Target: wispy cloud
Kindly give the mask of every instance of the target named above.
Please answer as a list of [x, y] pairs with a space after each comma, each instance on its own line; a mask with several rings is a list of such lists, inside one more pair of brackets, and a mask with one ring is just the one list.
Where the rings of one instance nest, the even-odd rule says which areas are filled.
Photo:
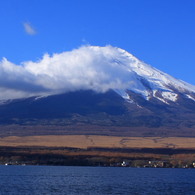
[[35, 35], [37, 32], [36, 31], [29, 22], [24, 22], [23, 24], [25, 32], [30, 35]]
[[28, 97], [36, 95], [43, 95], [61, 93], [79, 90], [86, 90], [91, 89], [100, 92], [104, 92], [110, 89], [125, 89], [130, 85], [129, 80], [132, 76], [132, 72], [129, 72], [126, 67], [118, 62], [125, 63], [126, 57], [124, 57], [123, 53], [116, 48], [110, 46], [102, 47], [83, 46], [80, 48], [72, 51], [51, 55], [46, 54], [37, 62], [28, 61], [18, 65], [10, 62], [4, 58], [0, 63], [0, 99], [12, 99], [22, 97]]
[[90, 45], [88, 41], [84, 38], [81, 39], [83, 40], [81, 40], [83, 44], [88, 45]]

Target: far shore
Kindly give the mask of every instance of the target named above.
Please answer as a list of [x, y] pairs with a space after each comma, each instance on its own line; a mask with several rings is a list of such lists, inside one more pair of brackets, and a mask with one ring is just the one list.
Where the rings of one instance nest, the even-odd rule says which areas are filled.
[[195, 138], [185, 137], [119, 137], [109, 136], [87, 135], [44, 135], [40, 136], [16, 136], [0, 137], [0, 164], [17, 165], [57, 165], [80, 166], [121, 166], [144, 167], [182, 168], [195, 168]]

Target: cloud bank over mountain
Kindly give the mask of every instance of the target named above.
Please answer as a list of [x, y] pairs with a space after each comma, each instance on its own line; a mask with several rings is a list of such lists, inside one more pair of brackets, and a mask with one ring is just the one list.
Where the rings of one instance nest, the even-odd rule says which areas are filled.
[[[27, 61], [17, 65], [9, 61], [5, 58], [2, 59], [0, 63], [0, 100], [7, 99], [11, 99], [41, 95], [45, 95], [68, 92], [78, 90], [92, 89], [99, 92], [104, 92], [110, 89], [124, 89], [130, 86], [133, 73], [129, 71], [128, 72], [126, 67], [122, 65], [125, 59], [122, 55], [122, 49], [119, 53], [119, 49], [111, 46], [102, 47], [102, 48], [90, 46], [83, 46], [78, 49], [71, 51], [52, 55], [46, 54], [38, 62]], [[120, 59], [120, 63], [116, 61]]]

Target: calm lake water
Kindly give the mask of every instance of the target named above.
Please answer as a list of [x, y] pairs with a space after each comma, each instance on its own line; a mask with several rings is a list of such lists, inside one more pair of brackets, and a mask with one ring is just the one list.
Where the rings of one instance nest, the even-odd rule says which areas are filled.
[[83, 167], [41, 166], [0, 166], [0, 195], [73, 195], [104, 195], [111, 194], [116, 195], [145, 194], [152, 195], [156, 194], [169, 195], [188, 195], [195, 194], [195, 169], [183, 169], [139, 168], [105, 167]]

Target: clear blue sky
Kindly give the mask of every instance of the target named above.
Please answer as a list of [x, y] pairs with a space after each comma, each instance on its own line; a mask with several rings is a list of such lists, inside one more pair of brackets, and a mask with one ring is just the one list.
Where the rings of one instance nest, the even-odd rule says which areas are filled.
[[101, 46], [110, 45], [122, 48], [126, 50], [145, 62], [175, 77], [195, 85], [195, 0], [0, 0], [0, 58], [5, 57], [10, 61], [16, 64], [29, 60], [36, 61], [46, 52], [50, 54], [74, 49], [79, 47], [84, 44], [97, 45]]

